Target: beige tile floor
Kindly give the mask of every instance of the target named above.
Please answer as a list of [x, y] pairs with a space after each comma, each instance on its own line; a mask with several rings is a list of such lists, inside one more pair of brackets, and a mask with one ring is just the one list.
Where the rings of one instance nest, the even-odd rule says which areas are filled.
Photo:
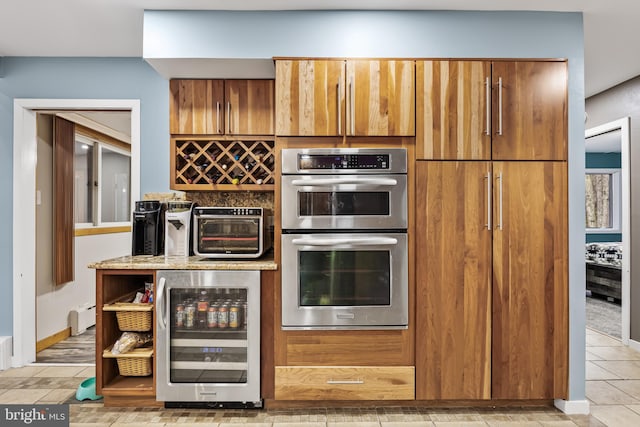
[[[539, 408], [418, 408], [412, 407], [380, 408], [325, 408], [306, 410], [202, 410], [135, 408], [106, 408], [99, 402], [86, 401], [80, 404], [70, 404], [71, 427], [93, 426], [98, 427], [186, 427], [191, 426], [226, 427], [242, 424], [248, 427], [467, 427], [485, 426], [498, 427], [522, 426], [569, 427], [573, 426], [588, 427], [623, 427], [640, 426], [640, 353], [623, 346], [620, 341], [587, 328], [586, 343], [586, 395], [591, 405], [591, 415], [569, 416], [551, 407]], [[95, 375], [94, 367], [34, 365], [0, 372], [0, 404], [64, 403], [74, 396], [76, 388], [82, 380]]]

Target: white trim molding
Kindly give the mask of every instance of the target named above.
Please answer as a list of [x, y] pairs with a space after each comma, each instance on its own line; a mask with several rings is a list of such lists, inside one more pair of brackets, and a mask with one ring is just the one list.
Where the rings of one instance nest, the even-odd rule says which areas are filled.
[[36, 164], [37, 160], [36, 115], [38, 110], [127, 110], [131, 112], [131, 207], [139, 199], [140, 187], [140, 100], [134, 99], [116, 100], [94, 99], [14, 99], [13, 181], [13, 326], [13, 349], [12, 366], [19, 367], [34, 362], [36, 353], [36, 304], [35, 251], [36, 243], [35, 224]]
[[588, 400], [572, 400], [554, 399], [554, 406], [564, 413], [570, 415], [575, 415], [582, 414], [586, 415], [590, 413], [590, 404]]

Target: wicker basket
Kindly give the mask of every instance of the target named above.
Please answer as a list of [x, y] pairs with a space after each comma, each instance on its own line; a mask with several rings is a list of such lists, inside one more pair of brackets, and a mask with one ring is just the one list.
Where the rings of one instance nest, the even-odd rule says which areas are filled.
[[119, 371], [121, 376], [148, 376], [152, 374], [152, 361], [153, 349], [139, 348], [126, 353], [115, 355], [110, 350], [105, 350], [103, 354], [103, 358], [116, 358]]
[[152, 312], [153, 304], [127, 303], [115, 303], [106, 306], [102, 309], [105, 311], [115, 311], [119, 330], [124, 331], [143, 332], [150, 331], [152, 327]]

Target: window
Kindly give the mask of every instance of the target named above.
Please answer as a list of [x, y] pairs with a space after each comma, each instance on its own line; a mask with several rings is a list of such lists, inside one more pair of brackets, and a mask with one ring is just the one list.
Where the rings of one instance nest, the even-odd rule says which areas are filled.
[[82, 228], [105, 225], [128, 225], [130, 220], [130, 185], [131, 166], [130, 151], [91, 137], [76, 133], [74, 156], [74, 213], [76, 228]]
[[620, 192], [621, 174], [620, 169], [587, 169], [585, 177], [585, 205], [586, 233], [619, 233], [621, 229], [621, 190]]

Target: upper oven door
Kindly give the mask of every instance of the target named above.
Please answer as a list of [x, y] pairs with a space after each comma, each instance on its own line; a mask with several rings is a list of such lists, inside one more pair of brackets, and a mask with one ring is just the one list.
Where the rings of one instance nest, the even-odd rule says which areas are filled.
[[407, 177], [403, 174], [391, 175], [282, 175], [282, 229], [407, 229]]

